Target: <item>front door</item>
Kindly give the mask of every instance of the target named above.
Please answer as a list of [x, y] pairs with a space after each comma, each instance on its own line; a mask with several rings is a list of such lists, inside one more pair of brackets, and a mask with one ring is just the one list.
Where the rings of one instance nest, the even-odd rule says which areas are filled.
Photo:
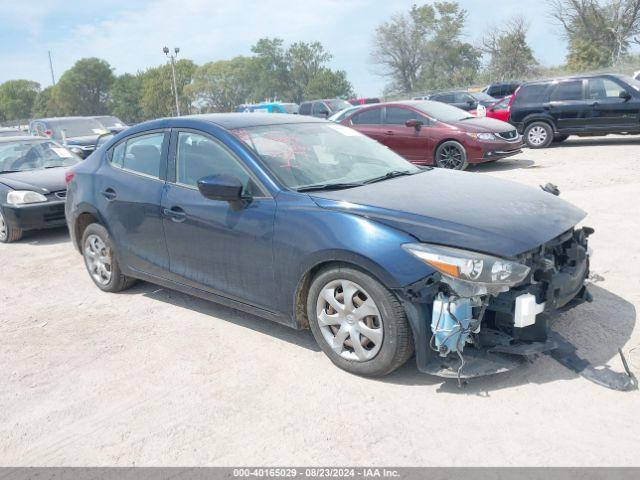
[[[202, 132], [190, 130], [174, 130], [169, 179], [162, 201], [165, 233], [170, 260], [170, 270], [175, 281], [206, 290], [248, 304], [270, 310], [275, 308], [272, 248], [274, 219], [276, 206], [275, 201], [251, 174], [241, 161], [218, 140]], [[244, 185], [244, 194], [250, 197], [242, 209], [234, 209], [228, 202], [207, 199], [197, 190], [197, 181], [203, 177], [218, 174], [229, 174], [239, 178]]]
[[109, 161], [102, 164], [94, 186], [99, 204], [98, 208], [104, 215], [113, 238], [117, 243], [119, 262], [135, 270], [162, 277], [167, 275], [169, 261], [166, 247], [160, 206], [164, 184], [169, 138], [169, 132], [160, 130], [154, 132], [128, 137], [117, 144], [108, 152]]
[[[589, 127], [600, 130], [607, 131], [619, 131], [626, 128], [636, 131], [639, 127], [640, 101], [623, 85], [609, 78], [597, 77], [587, 79], [587, 93], [591, 108], [589, 122]], [[631, 98], [624, 98], [620, 96], [628, 93]]]
[[[384, 136], [382, 143], [406, 159], [416, 163], [430, 163], [433, 156], [431, 150], [433, 148], [428, 136], [429, 120], [415, 111], [408, 108], [396, 106], [386, 107], [383, 126]], [[408, 127], [404, 124], [409, 120], [418, 120], [424, 123], [420, 129], [413, 127]]]

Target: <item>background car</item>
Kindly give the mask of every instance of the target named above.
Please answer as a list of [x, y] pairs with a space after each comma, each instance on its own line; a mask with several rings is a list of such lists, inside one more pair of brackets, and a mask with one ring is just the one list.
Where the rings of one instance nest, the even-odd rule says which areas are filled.
[[6, 137], [19, 136], [23, 135], [23, 131], [22, 133], [19, 129], [12, 127], [0, 127], [0, 137]]
[[64, 206], [66, 191], [65, 174], [68, 168], [79, 162], [79, 158], [63, 146], [51, 140], [32, 136], [0, 137], [0, 242], [7, 243], [19, 240], [22, 236], [24, 231], [48, 228], [65, 225]]
[[374, 98], [365, 98], [349, 99], [349, 103], [353, 105], [364, 105], [376, 103], [380, 103], [380, 99], [376, 97], [372, 97]]
[[359, 109], [365, 105], [353, 105], [355, 106], [348, 107], [341, 110], [328, 117], [328, 120], [339, 123], [354, 112]]
[[501, 99], [509, 95], [512, 95], [521, 84], [523, 82], [502, 82], [498, 83], [491, 83], [481, 91], [497, 99]]
[[492, 104], [482, 110], [479, 115], [478, 110], [471, 110], [469, 113], [476, 116], [485, 116], [489, 118], [493, 118], [505, 122], [509, 122], [510, 112], [510, 107], [512, 100], [512, 95], [508, 95]]
[[406, 101], [402, 102], [391, 102], [364, 107], [343, 120], [342, 124], [351, 127], [383, 144], [413, 163], [462, 170], [468, 165], [492, 161], [514, 155], [521, 151], [522, 140], [512, 125], [497, 120], [485, 118], [477, 118], [458, 108], [435, 101]]
[[40, 136], [52, 139], [67, 146], [70, 150], [82, 158], [85, 158], [94, 151], [97, 139], [100, 135], [109, 131], [100, 122], [91, 117], [59, 117], [55, 118], [49, 118], [35, 119], [30, 122], [29, 129], [32, 135]]
[[515, 92], [510, 109], [510, 122], [523, 134], [525, 143], [531, 148], [543, 148], [548, 146], [554, 141], [562, 141], [570, 135], [589, 136], [617, 133], [640, 134], [640, 82], [624, 75], [605, 74], [601, 75], [578, 76], [525, 83]]
[[294, 103], [266, 102], [262, 103], [256, 104], [247, 104], [239, 105], [236, 109], [237, 112], [246, 112], [281, 113], [297, 114], [299, 109], [298, 104]]
[[634, 73], [633, 78], [636, 80], [640, 80], [640, 70], [639, 70]]
[[420, 100], [427, 100], [436, 101], [449, 104], [465, 111], [476, 110], [480, 106], [486, 107], [496, 102], [497, 99], [482, 92], [471, 92], [464, 90], [459, 90], [457, 91], [453, 91], [437, 92], [414, 98]]
[[351, 106], [350, 102], [340, 99], [325, 99], [323, 100], [318, 100], [302, 102], [299, 109], [299, 114], [302, 115], [312, 116], [320, 118], [326, 118], [339, 111]]
[[[295, 328], [310, 328], [317, 343], [335, 365], [356, 375], [383, 376], [397, 369], [415, 353], [419, 371], [443, 376], [492, 374], [518, 367], [527, 355], [555, 347], [547, 340], [547, 314], [590, 298], [583, 281], [589, 273], [586, 236], [592, 231], [574, 228], [586, 213], [546, 191], [482, 175], [418, 168], [380, 144], [344, 126], [303, 116], [234, 113], [163, 119], [140, 124], [124, 132], [70, 172], [66, 213], [71, 238], [83, 257], [90, 278], [102, 292], [119, 292], [140, 279], [234, 307]], [[473, 373], [455, 364], [465, 355], [474, 361]]]

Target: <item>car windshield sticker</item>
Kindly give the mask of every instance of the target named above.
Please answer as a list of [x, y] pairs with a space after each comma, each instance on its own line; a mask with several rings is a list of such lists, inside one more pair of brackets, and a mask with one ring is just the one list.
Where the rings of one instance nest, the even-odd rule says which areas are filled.
[[51, 147], [51, 150], [55, 152], [60, 158], [71, 158], [74, 156], [67, 149], [58, 147]]

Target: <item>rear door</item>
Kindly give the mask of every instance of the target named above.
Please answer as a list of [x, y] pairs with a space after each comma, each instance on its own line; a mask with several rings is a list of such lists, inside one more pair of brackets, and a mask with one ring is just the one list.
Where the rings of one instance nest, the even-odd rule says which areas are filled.
[[105, 217], [112, 237], [116, 243], [120, 262], [135, 270], [162, 277], [167, 275], [169, 263], [164, 234], [160, 205], [165, 182], [169, 137], [168, 130], [158, 130], [127, 137], [110, 149], [108, 162], [104, 162], [100, 168], [99, 174], [94, 176], [98, 202], [98, 209]]
[[[425, 163], [428, 159], [432, 158], [432, 153], [433, 145], [428, 136], [430, 120], [407, 107], [399, 106], [390, 106], [385, 108], [382, 143], [408, 160], [414, 162]], [[406, 127], [405, 122], [409, 120], [418, 120], [423, 122], [423, 127], [417, 130], [413, 127]]]
[[[170, 157], [167, 187], [162, 200], [163, 221], [170, 261], [170, 271], [175, 281], [265, 309], [270, 310], [275, 306], [272, 247], [274, 220], [276, 208], [275, 201], [240, 159], [218, 139], [201, 131], [186, 129], [173, 129], [172, 152]], [[218, 174], [229, 174], [239, 179], [244, 185], [244, 194], [251, 197], [243, 208], [235, 210], [228, 202], [208, 199], [201, 195], [197, 187], [197, 181], [203, 177]]]
[[[621, 82], [615, 80], [608, 77], [596, 77], [587, 79], [587, 95], [591, 107], [587, 127], [604, 131], [618, 131], [626, 129], [637, 130], [640, 126], [639, 122], [640, 102], [633, 97], [633, 92]], [[631, 99], [620, 98], [620, 95], [626, 93], [631, 94]]]
[[551, 89], [548, 107], [549, 112], [556, 122], [558, 131], [565, 132], [579, 132], [584, 129], [588, 118], [591, 114], [591, 102], [587, 101], [584, 90], [586, 82], [582, 79], [561, 81]]

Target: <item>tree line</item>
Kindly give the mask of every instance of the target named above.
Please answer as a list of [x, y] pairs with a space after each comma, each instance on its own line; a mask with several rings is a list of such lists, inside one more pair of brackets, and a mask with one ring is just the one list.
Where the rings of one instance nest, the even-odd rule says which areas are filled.
[[[385, 89], [386, 95], [402, 95], [504, 80], [524, 80], [538, 76], [590, 71], [621, 66], [626, 62], [640, 61], [640, 56], [629, 55], [634, 45], [640, 45], [640, 0], [547, 0], [547, 17], [567, 42], [568, 52], [565, 65], [549, 68], [540, 65], [527, 41], [528, 22], [517, 16], [499, 26], [489, 27], [475, 44], [465, 41], [465, 32], [469, 24], [468, 13], [455, 1], [437, 1], [413, 7], [407, 12], [398, 13], [377, 27], [373, 35], [370, 55], [380, 74], [388, 79]], [[197, 65], [192, 60], [182, 59], [176, 62], [177, 91], [181, 112], [197, 113], [230, 111], [239, 104], [268, 99], [296, 102], [316, 98], [349, 98], [355, 94], [345, 72], [328, 67], [333, 56], [318, 42], [296, 42], [286, 46], [280, 38], [263, 38], [251, 47], [251, 55]], [[171, 67], [168, 63], [131, 74], [116, 75], [106, 60], [85, 57], [64, 73], [55, 85], [42, 89], [37, 82], [26, 80], [10, 80], [0, 85], [0, 121], [48, 116], [114, 114], [129, 123], [175, 114]]]

